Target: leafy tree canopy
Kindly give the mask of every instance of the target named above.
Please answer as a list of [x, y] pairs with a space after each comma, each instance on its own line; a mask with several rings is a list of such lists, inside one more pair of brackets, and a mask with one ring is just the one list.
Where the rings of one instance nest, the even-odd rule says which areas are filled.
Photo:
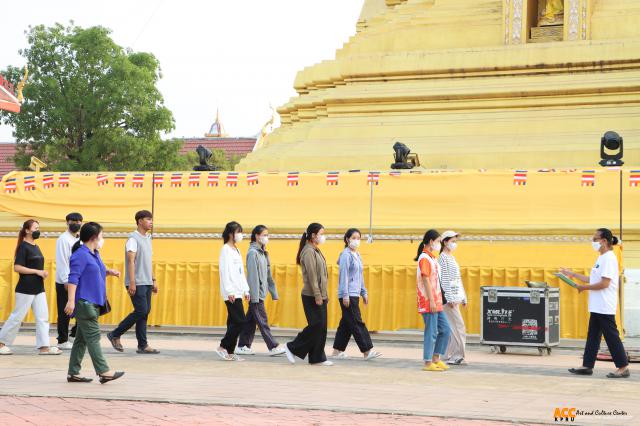
[[[31, 155], [35, 155], [48, 163], [49, 169], [61, 171], [152, 170], [168, 170], [189, 169], [193, 162], [178, 153], [182, 144], [178, 141], [163, 141], [160, 134], [174, 129], [173, 115], [164, 105], [164, 100], [156, 85], [161, 75], [159, 62], [152, 53], [136, 52], [118, 46], [110, 37], [110, 30], [100, 27], [81, 28], [71, 23], [68, 27], [60, 24], [49, 27], [41, 26], [31, 27], [27, 32], [28, 47], [20, 51], [29, 68], [29, 78], [23, 92], [25, 99], [20, 114], [0, 113], [2, 122], [13, 126], [18, 148], [15, 160], [18, 166], [23, 168], [27, 166]], [[18, 82], [22, 74], [22, 67], [9, 66], [3, 73], [10, 81]]]

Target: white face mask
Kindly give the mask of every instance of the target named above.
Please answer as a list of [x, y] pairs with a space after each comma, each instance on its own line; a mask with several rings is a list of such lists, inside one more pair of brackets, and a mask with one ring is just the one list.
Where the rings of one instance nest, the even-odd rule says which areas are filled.
[[438, 242], [433, 245], [433, 251], [438, 252], [441, 250], [441, 244], [442, 243]]
[[243, 240], [244, 236], [242, 233], [237, 233], [234, 235], [234, 239], [235, 243], [239, 243]]
[[100, 249], [103, 247], [104, 243], [104, 238], [100, 237], [102, 238], [99, 238], [97, 244], [97, 248]]
[[451, 242], [447, 244], [447, 247], [450, 249], [448, 250], [454, 251], [457, 247], [457, 243], [455, 242]]
[[359, 239], [350, 239], [349, 242], [349, 247], [353, 249], [357, 249], [360, 245], [361, 240]]
[[268, 241], [269, 241], [269, 237], [267, 236], [262, 236], [257, 240], [263, 245], [267, 245]]
[[594, 250], [599, 252], [601, 248], [601, 243], [599, 242], [592, 241], [591, 243], [592, 247]]
[[317, 244], [324, 244], [326, 240], [326, 236], [324, 235], [317, 235], [316, 238]]

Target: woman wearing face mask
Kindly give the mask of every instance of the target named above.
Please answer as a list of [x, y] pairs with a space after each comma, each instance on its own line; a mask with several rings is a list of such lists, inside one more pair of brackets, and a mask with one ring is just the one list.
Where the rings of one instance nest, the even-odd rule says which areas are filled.
[[368, 329], [362, 319], [359, 304], [360, 297], [362, 297], [364, 304], [368, 304], [368, 295], [364, 284], [363, 265], [358, 249], [361, 239], [361, 234], [358, 229], [352, 228], [345, 233], [344, 238], [345, 247], [338, 260], [339, 270], [339, 281], [338, 294], [342, 315], [334, 340], [332, 358], [347, 358], [345, 351], [351, 336], [353, 336], [365, 360], [370, 360], [378, 357], [382, 354], [374, 350]]
[[58, 355], [62, 352], [56, 347], [49, 347], [49, 335], [48, 308], [43, 281], [48, 277], [48, 272], [44, 270], [44, 256], [35, 242], [40, 236], [39, 223], [32, 219], [25, 221], [19, 233], [14, 262], [14, 271], [20, 275], [15, 291], [15, 305], [14, 309], [0, 331], [0, 355], [9, 355], [13, 353], [9, 347], [15, 340], [21, 324], [31, 307], [36, 321], [36, 345], [40, 355]]
[[615, 320], [617, 305], [619, 278], [619, 268], [617, 258], [613, 251], [613, 246], [617, 244], [618, 240], [609, 229], [601, 228], [595, 232], [592, 242], [593, 249], [600, 254], [589, 276], [579, 274], [565, 268], [561, 269], [561, 273], [589, 284], [585, 285], [579, 284], [576, 289], [580, 292], [589, 290], [589, 309], [590, 315], [587, 339], [583, 357], [582, 367], [568, 369], [572, 373], [578, 375], [592, 375], [603, 334], [617, 370], [607, 374], [607, 378], [630, 378], [629, 362], [623, 345], [621, 341]]
[[305, 314], [308, 324], [293, 340], [285, 345], [285, 353], [290, 363], [295, 363], [295, 356], [302, 359], [308, 355], [309, 364], [329, 366], [334, 364], [327, 360], [324, 350], [327, 332], [327, 305], [328, 301], [327, 290], [328, 277], [326, 261], [318, 246], [325, 242], [324, 227], [317, 223], [312, 223], [302, 235], [296, 260], [301, 267], [304, 284], [302, 292], [302, 301]]
[[278, 296], [275, 283], [272, 276], [269, 256], [266, 248], [269, 238], [269, 232], [265, 225], [258, 225], [252, 230], [250, 247], [247, 256], [247, 279], [250, 291], [250, 302], [246, 315], [247, 321], [239, 338], [239, 343], [236, 353], [241, 354], [252, 355], [256, 353], [251, 347], [254, 338], [257, 325], [268, 348], [270, 357], [285, 353], [284, 347], [278, 343], [272, 335], [269, 325], [264, 302], [269, 292], [273, 300], [278, 300]]
[[219, 262], [220, 284], [220, 291], [226, 305], [228, 314], [227, 321], [227, 331], [216, 352], [223, 360], [232, 361], [245, 361], [236, 355], [235, 351], [239, 336], [247, 321], [242, 301], [243, 297], [248, 301], [250, 300], [250, 292], [244, 271], [242, 256], [237, 246], [243, 239], [242, 226], [236, 222], [228, 222], [225, 227], [223, 234], [224, 244], [220, 254]]
[[425, 324], [423, 357], [424, 363], [423, 371], [441, 372], [450, 368], [439, 357], [445, 353], [448, 344], [450, 333], [450, 328], [443, 310], [442, 296], [439, 283], [440, 277], [440, 268], [434, 254], [441, 250], [441, 238], [439, 233], [433, 229], [426, 232], [418, 248], [416, 260], [418, 264], [417, 273], [417, 291], [418, 311], [422, 316]]
[[464, 359], [465, 355], [466, 334], [465, 325], [460, 310], [460, 305], [466, 306], [467, 300], [465, 290], [461, 279], [460, 268], [455, 258], [452, 253], [457, 247], [457, 240], [460, 235], [453, 231], [447, 231], [442, 234], [442, 245], [440, 255], [438, 262], [441, 270], [441, 285], [446, 301], [443, 309], [451, 329], [451, 335], [444, 359], [448, 364], [459, 365], [467, 364]]
[[100, 331], [98, 320], [101, 313], [107, 311], [108, 303], [106, 293], [106, 275], [120, 277], [120, 272], [116, 270], [110, 270], [106, 268], [99, 253], [104, 243], [102, 226], [94, 222], [88, 222], [80, 228], [80, 239], [82, 245], [78, 244], [70, 258], [70, 270], [67, 283], [68, 299], [65, 309], [66, 315], [75, 315], [77, 326], [76, 336], [72, 347], [69, 362], [67, 381], [73, 383], [88, 383], [93, 379], [80, 376], [82, 360], [87, 349], [101, 385], [124, 376], [124, 372], [111, 371], [104, 357], [100, 344]]

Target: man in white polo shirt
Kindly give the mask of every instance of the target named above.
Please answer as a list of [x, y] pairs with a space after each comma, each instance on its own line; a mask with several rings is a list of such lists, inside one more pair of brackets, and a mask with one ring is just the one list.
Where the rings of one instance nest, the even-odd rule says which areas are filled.
[[[68, 350], [72, 349], [72, 342], [69, 341], [69, 327], [70, 319], [64, 311], [66, 305], [68, 300], [67, 290], [65, 285], [68, 281], [68, 277], [70, 269], [70, 258], [74, 244], [79, 240], [78, 234], [82, 225], [83, 218], [80, 213], [75, 212], [67, 214], [66, 218], [67, 230], [58, 237], [56, 244], [56, 284], [57, 314], [58, 348]], [[71, 331], [71, 337], [75, 336], [76, 327], [74, 326]]]

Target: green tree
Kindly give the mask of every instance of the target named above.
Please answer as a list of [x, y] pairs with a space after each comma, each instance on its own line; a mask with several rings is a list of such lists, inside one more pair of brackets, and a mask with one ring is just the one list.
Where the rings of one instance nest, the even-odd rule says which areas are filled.
[[[41, 26], [31, 27], [27, 32], [28, 47], [20, 51], [29, 68], [29, 78], [23, 92], [25, 99], [20, 114], [0, 113], [3, 123], [12, 125], [17, 143], [16, 165], [22, 168], [28, 166], [30, 155], [35, 155], [47, 162], [50, 169], [59, 171], [152, 170], [169, 170], [188, 169], [190, 165], [188, 158], [179, 154], [181, 143], [176, 141], [163, 141], [160, 134], [174, 129], [173, 115], [164, 105], [164, 100], [156, 85], [161, 76], [159, 62], [152, 54], [123, 49], [110, 38], [110, 30], [102, 27], [81, 28], [72, 23], [66, 27], [60, 24], [49, 27]], [[22, 68], [10, 66], [4, 73], [10, 81], [19, 82]]]

